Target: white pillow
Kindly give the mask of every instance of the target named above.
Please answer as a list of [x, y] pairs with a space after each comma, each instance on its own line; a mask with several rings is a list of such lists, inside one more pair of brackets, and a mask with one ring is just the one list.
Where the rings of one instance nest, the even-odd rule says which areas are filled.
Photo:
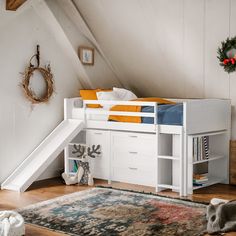
[[[117, 92], [113, 91], [99, 91], [101, 92], [96, 92], [96, 93], [98, 100], [106, 100], [110, 101], [114, 100], [118, 101], [121, 100], [120, 97], [119, 97]], [[109, 110], [113, 105], [106, 104], [106, 105], [101, 104], [99, 105], [103, 106], [104, 109]]]
[[113, 91], [117, 92], [119, 97], [120, 97], [120, 100], [125, 101], [134, 100], [132, 99], [137, 99], [137, 97], [134, 93], [129, 90], [123, 88], [119, 88], [113, 87]]

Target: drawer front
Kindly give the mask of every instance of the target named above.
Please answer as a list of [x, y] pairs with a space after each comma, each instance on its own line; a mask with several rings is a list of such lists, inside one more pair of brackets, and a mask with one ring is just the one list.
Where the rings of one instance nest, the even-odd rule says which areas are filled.
[[99, 155], [94, 159], [90, 159], [90, 163], [91, 171], [93, 174], [94, 178], [108, 179], [110, 174], [109, 167], [110, 169], [110, 157], [109, 159], [110, 153], [110, 131], [92, 130], [87, 130], [86, 137], [86, 144], [89, 145], [101, 145], [101, 154]]
[[156, 135], [154, 134], [145, 134], [126, 132], [112, 132], [112, 147], [114, 151], [115, 152], [119, 150], [121, 150], [128, 153], [133, 152], [135, 152], [139, 154], [150, 155], [155, 155], [156, 151]]
[[147, 171], [138, 169], [138, 168], [113, 167], [112, 170], [112, 180], [115, 181], [124, 182], [134, 184], [150, 186], [155, 187], [156, 181], [156, 173], [154, 169], [152, 170]]
[[148, 171], [151, 169], [155, 168], [157, 160], [155, 157], [151, 156], [143, 155], [139, 155], [138, 153], [134, 152], [127, 153], [123, 152], [115, 152], [113, 153], [112, 166], [115, 167], [136, 168], [137, 168], [140, 170]]

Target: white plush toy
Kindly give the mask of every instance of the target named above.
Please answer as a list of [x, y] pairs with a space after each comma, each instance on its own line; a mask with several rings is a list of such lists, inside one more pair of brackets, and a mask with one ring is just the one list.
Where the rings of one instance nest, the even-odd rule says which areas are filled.
[[18, 213], [14, 211], [0, 211], [0, 236], [20, 236], [25, 235], [25, 231], [24, 220], [22, 216]]
[[74, 149], [76, 149], [71, 153], [76, 154], [79, 159], [78, 164], [78, 169], [75, 175], [73, 176], [69, 176], [68, 174], [64, 173], [63, 172], [62, 177], [67, 185], [80, 184], [87, 184], [90, 186], [94, 186], [93, 177], [90, 170], [89, 163], [89, 157], [91, 158], [95, 158], [96, 156], [101, 154], [100, 149], [100, 145], [94, 146], [96, 145], [92, 145], [92, 148], [84, 146], [85, 145], [74, 145]]

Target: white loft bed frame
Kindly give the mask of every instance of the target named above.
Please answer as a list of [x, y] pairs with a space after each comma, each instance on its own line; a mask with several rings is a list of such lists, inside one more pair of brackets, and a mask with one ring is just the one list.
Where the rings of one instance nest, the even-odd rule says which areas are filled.
[[[154, 102], [126, 101], [111, 101], [83, 100], [79, 97], [77, 98], [64, 99], [64, 119], [81, 119], [81, 114], [83, 114], [83, 119], [86, 124], [86, 128], [95, 129], [103, 127], [103, 129], [121, 130], [156, 133], [158, 127], [162, 132], [176, 132], [181, 126], [169, 125], [158, 125], [158, 121], [156, 115], [158, 108], [158, 104]], [[183, 103], [183, 126], [184, 131], [187, 135], [194, 134], [219, 131], [222, 130], [228, 130], [230, 126], [231, 109], [230, 100], [224, 99], [170, 99], [177, 103]], [[87, 120], [86, 116], [90, 114], [95, 115], [107, 115], [130, 116], [154, 117], [154, 124], [142, 124], [122, 122]], [[95, 109], [89, 109], [85, 108], [90, 104], [111, 105], [113, 106], [118, 105], [145, 106], [150, 106], [154, 107], [154, 112], [130, 112], [114, 111]]]
[[[83, 120], [85, 124], [85, 129], [98, 129], [107, 130], [126, 131], [150, 133], [155, 133], [157, 140], [157, 148], [156, 152], [159, 159], [164, 159], [177, 160], [174, 155], [170, 156], [160, 155], [160, 143], [159, 139], [161, 134], [179, 135], [180, 141], [178, 148], [179, 148], [180, 162], [180, 185], [182, 185], [182, 190], [180, 187], [180, 195], [185, 195], [192, 192], [189, 188], [190, 181], [188, 175], [188, 167], [192, 160], [191, 152], [188, 149], [189, 146], [188, 141], [189, 136], [205, 134], [206, 135], [221, 132], [226, 133], [228, 142], [230, 138], [231, 112], [231, 107], [230, 100], [222, 99], [170, 99], [177, 103], [183, 103], [183, 125], [159, 125], [157, 117], [158, 105], [156, 102], [132, 101], [111, 101], [83, 100], [79, 97], [77, 98], [64, 99], [64, 116], [65, 120], [72, 119], [76, 119]], [[130, 116], [135, 116], [150, 117], [154, 118], [154, 124], [143, 124], [118, 122], [94, 120], [87, 119], [87, 115], [107, 115]], [[97, 109], [87, 109], [88, 104], [112, 105], [151, 106], [155, 109], [152, 113], [113, 111]], [[162, 185], [157, 183], [156, 187], [156, 191], [171, 187], [163, 184]], [[162, 179], [161, 173], [157, 173], [157, 178]], [[228, 184], [228, 177], [223, 181]], [[171, 186], [172, 189], [175, 190], [175, 186]], [[228, 152], [227, 155], [227, 164], [228, 166]], [[161, 149], [165, 149], [167, 147], [161, 147]]]

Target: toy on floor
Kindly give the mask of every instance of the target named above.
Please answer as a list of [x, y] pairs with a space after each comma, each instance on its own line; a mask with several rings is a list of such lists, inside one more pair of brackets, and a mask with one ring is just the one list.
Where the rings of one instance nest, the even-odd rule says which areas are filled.
[[207, 227], [207, 233], [212, 234], [219, 234], [229, 232], [235, 232], [236, 230], [236, 201], [234, 200], [230, 201], [222, 199], [212, 199], [209, 206], [207, 208], [207, 218], [208, 222]]
[[96, 156], [101, 154], [100, 150], [101, 146], [100, 145], [94, 146], [96, 145], [92, 145], [92, 148], [88, 147], [84, 145], [74, 145], [74, 151], [72, 151], [73, 154], [77, 154], [78, 159], [80, 160], [76, 163], [78, 164], [78, 169], [75, 175], [73, 176], [69, 176], [68, 174], [64, 173], [63, 172], [62, 177], [67, 185], [77, 184], [86, 184], [90, 186], [94, 185], [93, 177], [90, 170], [89, 161], [89, 157], [92, 158], [96, 158]]
[[0, 235], [3, 236], [20, 236], [25, 235], [25, 229], [24, 220], [22, 216], [18, 213], [14, 211], [0, 211]]

